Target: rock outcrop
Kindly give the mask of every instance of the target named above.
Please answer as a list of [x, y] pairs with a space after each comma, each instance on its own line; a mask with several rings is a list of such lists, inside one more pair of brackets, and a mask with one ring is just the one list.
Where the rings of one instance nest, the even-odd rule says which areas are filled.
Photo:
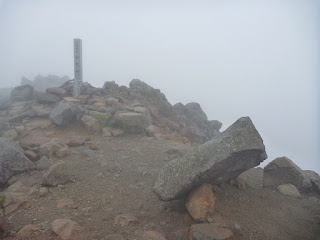
[[183, 196], [193, 188], [205, 182], [220, 184], [238, 176], [242, 172], [259, 164], [267, 158], [263, 141], [258, 133], [249, 117], [245, 117], [239, 119], [221, 134], [206, 143], [201, 145], [181, 158], [175, 159], [166, 164], [161, 170], [154, 186], [154, 189], [161, 199], [166, 200], [176, 199]]

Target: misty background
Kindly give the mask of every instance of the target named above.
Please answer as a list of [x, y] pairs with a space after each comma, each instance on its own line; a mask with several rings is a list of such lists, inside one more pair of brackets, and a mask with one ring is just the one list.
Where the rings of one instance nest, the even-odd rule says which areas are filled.
[[320, 173], [319, 101], [320, 25], [320, 3], [316, 0], [299, 0], [237, 1], [233, 0], [199, 1], [142, 1], [58, 0], [0, 0], [0, 88], [19, 85], [22, 75], [32, 80], [37, 74], [45, 75], [52, 74], [73, 77], [73, 38], [81, 38], [83, 42], [83, 64], [84, 81], [101, 88], [105, 81], [115, 81], [120, 85], [128, 85], [133, 78], [137, 78], [162, 91], [172, 104], [179, 102], [199, 102], [209, 119], [217, 119], [223, 123], [222, 131], [242, 116], [250, 116], [264, 140], [269, 158], [264, 162], [263, 166], [277, 157], [287, 156], [302, 168], [314, 170]]

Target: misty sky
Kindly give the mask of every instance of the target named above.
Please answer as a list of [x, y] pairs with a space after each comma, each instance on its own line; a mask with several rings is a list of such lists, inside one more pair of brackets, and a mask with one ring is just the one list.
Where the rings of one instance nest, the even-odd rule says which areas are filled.
[[32, 79], [37, 74], [45, 75], [52, 74], [73, 76], [73, 38], [83, 38], [83, 50], [84, 80], [95, 86], [101, 87], [105, 81], [113, 80], [122, 85], [127, 85], [134, 78], [138, 78], [165, 93], [169, 101], [173, 104], [178, 102], [187, 103], [193, 101], [200, 103], [210, 119], [217, 119], [224, 123], [223, 130], [241, 116], [250, 116], [264, 140], [269, 157], [266, 163], [279, 156], [287, 156], [304, 169], [312, 169], [320, 173], [319, 142], [319, 119], [320, 7], [319, 1], [297, 0], [242, 0], [155, 1], [149, 0], [139, 1], [59, 0], [0, 0], [0, 87], [6, 87], [18, 84], [22, 75]]

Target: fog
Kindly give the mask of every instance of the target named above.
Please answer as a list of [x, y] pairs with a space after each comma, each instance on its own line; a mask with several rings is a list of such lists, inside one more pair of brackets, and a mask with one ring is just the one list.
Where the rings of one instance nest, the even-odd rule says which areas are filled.
[[44, 75], [52, 74], [73, 76], [73, 38], [81, 38], [83, 42], [83, 54], [84, 80], [95, 86], [101, 87], [105, 81], [115, 81], [121, 85], [127, 85], [134, 78], [138, 78], [152, 86], [161, 90], [172, 104], [194, 102], [199, 102], [209, 118], [221, 120], [224, 129], [241, 116], [250, 116], [264, 140], [269, 158], [265, 161], [264, 165], [278, 156], [286, 156], [290, 158], [303, 169], [311, 169], [320, 173], [319, 150], [319, 88], [320, 38], [319, 34], [320, 16], [320, 1], [283, 0], [251, 1], [203, 1], [153, 1], [45, 0], [1, 0], [0, 5], [0, 87], [8, 87], [19, 84], [22, 75], [30, 79], [39, 74]]

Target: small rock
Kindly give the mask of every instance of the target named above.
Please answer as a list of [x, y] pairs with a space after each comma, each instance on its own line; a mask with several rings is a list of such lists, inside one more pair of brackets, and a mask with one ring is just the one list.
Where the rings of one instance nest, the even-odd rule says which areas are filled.
[[63, 199], [59, 200], [58, 205], [57, 203], [57, 208], [75, 208], [74, 202], [70, 199]]
[[79, 240], [84, 239], [83, 234], [83, 232], [81, 226], [77, 223], [69, 219], [56, 219], [52, 224], [51, 229], [52, 227], [52, 231], [58, 235], [62, 240]]
[[98, 150], [98, 149], [97, 145], [93, 142], [89, 142], [88, 145], [91, 150]]
[[156, 231], [146, 231], [143, 235], [143, 240], [166, 240], [166, 238], [160, 233]]
[[138, 219], [134, 216], [130, 214], [121, 214], [123, 215], [118, 215], [115, 219], [115, 224], [117, 225], [121, 224], [119, 225], [124, 226], [131, 224], [129, 223], [137, 223], [138, 221]]
[[123, 130], [119, 129], [113, 129], [112, 128], [111, 133], [113, 137], [117, 137], [122, 136], [125, 132]]
[[43, 175], [43, 180], [42, 185], [45, 186], [52, 186], [63, 185], [69, 182], [70, 178], [68, 169], [65, 163], [63, 162], [58, 162], [50, 167]]
[[81, 119], [81, 121], [87, 130], [88, 132], [93, 133], [100, 133], [101, 131], [100, 125], [98, 120], [91, 116], [87, 115], [83, 115]]
[[[59, 103], [51, 112], [49, 117], [51, 121], [55, 124], [59, 126], [64, 126], [68, 124], [72, 121], [73, 117], [73, 113], [71, 108], [69, 104], [65, 103]], [[53, 96], [55, 96], [54, 94]]]
[[258, 167], [259, 168], [252, 168], [240, 174], [237, 178], [238, 182], [240, 179], [243, 183], [251, 188], [256, 189], [262, 189], [263, 187], [263, 181], [264, 171], [262, 168]]
[[103, 137], [112, 137], [111, 130], [111, 128], [107, 127], [102, 129], [102, 133]]
[[27, 239], [25, 238], [29, 239], [34, 237], [35, 232], [39, 230], [39, 228], [38, 228], [34, 225], [29, 224], [29, 225], [24, 226], [16, 235], [16, 238], [19, 239]]
[[70, 147], [77, 147], [83, 145], [85, 142], [85, 137], [77, 136], [75, 137], [74, 137], [66, 144]]
[[39, 170], [46, 170], [50, 168], [53, 164], [46, 156], [43, 156], [41, 159], [36, 162], [36, 168]]
[[201, 224], [196, 224], [191, 226], [190, 231], [190, 240], [228, 240], [233, 239], [233, 233], [229, 229], [225, 228], [218, 224], [212, 224], [205, 223]]
[[298, 198], [301, 198], [301, 196], [298, 190], [294, 185], [290, 184], [283, 184], [278, 186], [278, 190], [284, 195], [290, 196]]
[[30, 160], [35, 161], [38, 157], [38, 155], [32, 151], [31, 150], [27, 150], [26, 149], [25, 154]]
[[40, 187], [39, 191], [39, 195], [42, 197], [44, 197], [48, 196], [49, 192], [49, 189], [46, 187]]
[[209, 212], [214, 210], [215, 202], [213, 194], [212, 187], [210, 184], [204, 183], [199, 187], [195, 189], [189, 194], [185, 205], [188, 210], [190, 214], [195, 220], [202, 221], [206, 221], [208, 216]]

